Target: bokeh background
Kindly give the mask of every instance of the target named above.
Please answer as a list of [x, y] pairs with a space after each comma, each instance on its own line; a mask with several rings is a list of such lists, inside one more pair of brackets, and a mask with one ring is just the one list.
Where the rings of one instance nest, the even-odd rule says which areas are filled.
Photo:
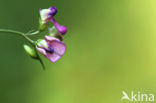
[[[0, 33], [0, 103], [121, 103], [122, 92], [124, 89], [129, 95], [131, 91], [145, 93], [151, 93], [156, 94], [156, 19], [156, 0], [0, 0], [0, 28], [6, 28], [26, 32], [32, 29], [38, 29], [39, 8], [47, 8], [51, 6], [56, 6], [58, 9], [58, 13], [56, 16], [57, 21], [61, 24], [68, 26], [68, 33], [65, 37], [65, 42], [67, 46], [66, 54], [58, 62], [53, 64], [42, 56], [43, 60], [46, 65], [46, 71], [43, 71], [39, 62], [31, 59], [23, 50], [23, 45], [28, 43], [22, 37], [7, 33]], [[35, 39], [43, 37], [47, 34], [42, 34], [31, 38]], [[127, 101], [123, 102], [127, 103]]]

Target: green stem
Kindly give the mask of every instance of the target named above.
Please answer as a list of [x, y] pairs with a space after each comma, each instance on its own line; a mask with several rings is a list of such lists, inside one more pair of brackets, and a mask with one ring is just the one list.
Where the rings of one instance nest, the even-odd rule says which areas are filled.
[[[27, 40], [28, 40], [30, 44], [32, 44], [35, 49], [36, 54], [37, 52], [37, 57], [41, 64], [44, 70], [45, 70], [45, 68], [44, 64], [37, 51], [36, 48], [35, 42], [32, 40], [27, 36], [28, 34], [27, 35], [24, 33], [17, 31], [5, 29], [0, 29], [0, 32], [13, 33], [19, 35], [23, 37]], [[32, 34], [34, 35], [40, 32], [38, 31], [35, 32], [30, 34]]]
[[25, 34], [25, 35], [30, 36], [31, 35], [35, 35], [39, 33], [40, 33], [40, 31], [36, 31], [34, 32]]
[[18, 31], [17, 31], [5, 29], [0, 29], [0, 32], [12, 33], [17, 34], [21, 36], [22, 36], [27, 40], [33, 45], [34, 45], [34, 41], [30, 39], [30, 38], [25, 35], [26, 34]]
[[41, 31], [36, 31], [32, 33], [29, 35], [34, 35], [39, 33]]

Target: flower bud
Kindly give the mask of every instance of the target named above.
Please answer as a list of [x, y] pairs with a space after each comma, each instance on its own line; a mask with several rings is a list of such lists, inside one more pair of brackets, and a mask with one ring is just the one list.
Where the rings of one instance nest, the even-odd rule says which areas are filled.
[[53, 27], [49, 28], [49, 35], [52, 37], [54, 37], [60, 40], [61, 41], [63, 41], [63, 37], [60, 33], [59, 31], [58, 33], [58, 31], [55, 27], [54, 25]]
[[33, 58], [37, 58], [37, 55], [34, 49], [27, 45], [24, 45], [24, 49], [28, 55], [29, 55]]

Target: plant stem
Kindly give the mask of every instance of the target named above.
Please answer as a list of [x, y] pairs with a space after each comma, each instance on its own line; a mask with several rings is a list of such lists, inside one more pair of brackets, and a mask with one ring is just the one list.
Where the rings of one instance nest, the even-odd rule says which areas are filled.
[[36, 31], [31, 33], [27, 33], [24, 35], [30, 36], [31, 35], [35, 35], [39, 33], [40, 33], [40, 31]]
[[12, 33], [17, 34], [21, 36], [22, 36], [27, 40], [33, 45], [34, 45], [34, 41], [30, 39], [30, 38], [25, 35], [26, 34], [18, 31], [17, 31], [5, 29], [0, 29], [0, 32]]
[[[28, 40], [30, 44], [32, 44], [35, 49], [35, 51], [37, 55], [37, 57], [41, 64], [43, 69], [45, 70], [45, 68], [44, 64], [37, 51], [36, 48], [35, 42], [28, 37], [27, 35], [29, 35], [29, 34], [25, 35], [27, 34], [21, 32], [12, 30], [4, 29], [0, 29], [0, 32], [12, 33], [17, 34], [23, 37], [27, 40]], [[33, 35], [40, 33], [39, 32], [39, 31], [35, 31], [37, 32], [31, 33]]]
[[41, 31], [36, 31], [32, 33], [29, 35], [34, 35], [39, 33]]

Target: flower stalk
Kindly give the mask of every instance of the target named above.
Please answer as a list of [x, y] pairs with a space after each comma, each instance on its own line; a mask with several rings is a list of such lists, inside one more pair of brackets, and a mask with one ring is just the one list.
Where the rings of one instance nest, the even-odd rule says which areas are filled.
[[[39, 55], [36, 49], [36, 46], [34, 41], [27, 36], [29, 33], [27, 35], [24, 33], [17, 31], [6, 29], [0, 29], [0, 32], [10, 33], [19, 35], [25, 38], [33, 47], [36, 53], [36, 58], [34, 58], [39, 60], [41, 64], [43, 69], [45, 70], [45, 68], [44, 64]], [[38, 33], [39, 32], [34, 32], [33, 35]], [[30, 34], [31, 34], [31, 33], [30, 32]]]
[[0, 32], [11, 33], [19, 35], [23, 37], [28, 41], [30, 41], [28, 42], [34, 45], [34, 41], [30, 39], [30, 38], [25, 35], [26, 34], [18, 31], [17, 31], [6, 29], [0, 29]]

